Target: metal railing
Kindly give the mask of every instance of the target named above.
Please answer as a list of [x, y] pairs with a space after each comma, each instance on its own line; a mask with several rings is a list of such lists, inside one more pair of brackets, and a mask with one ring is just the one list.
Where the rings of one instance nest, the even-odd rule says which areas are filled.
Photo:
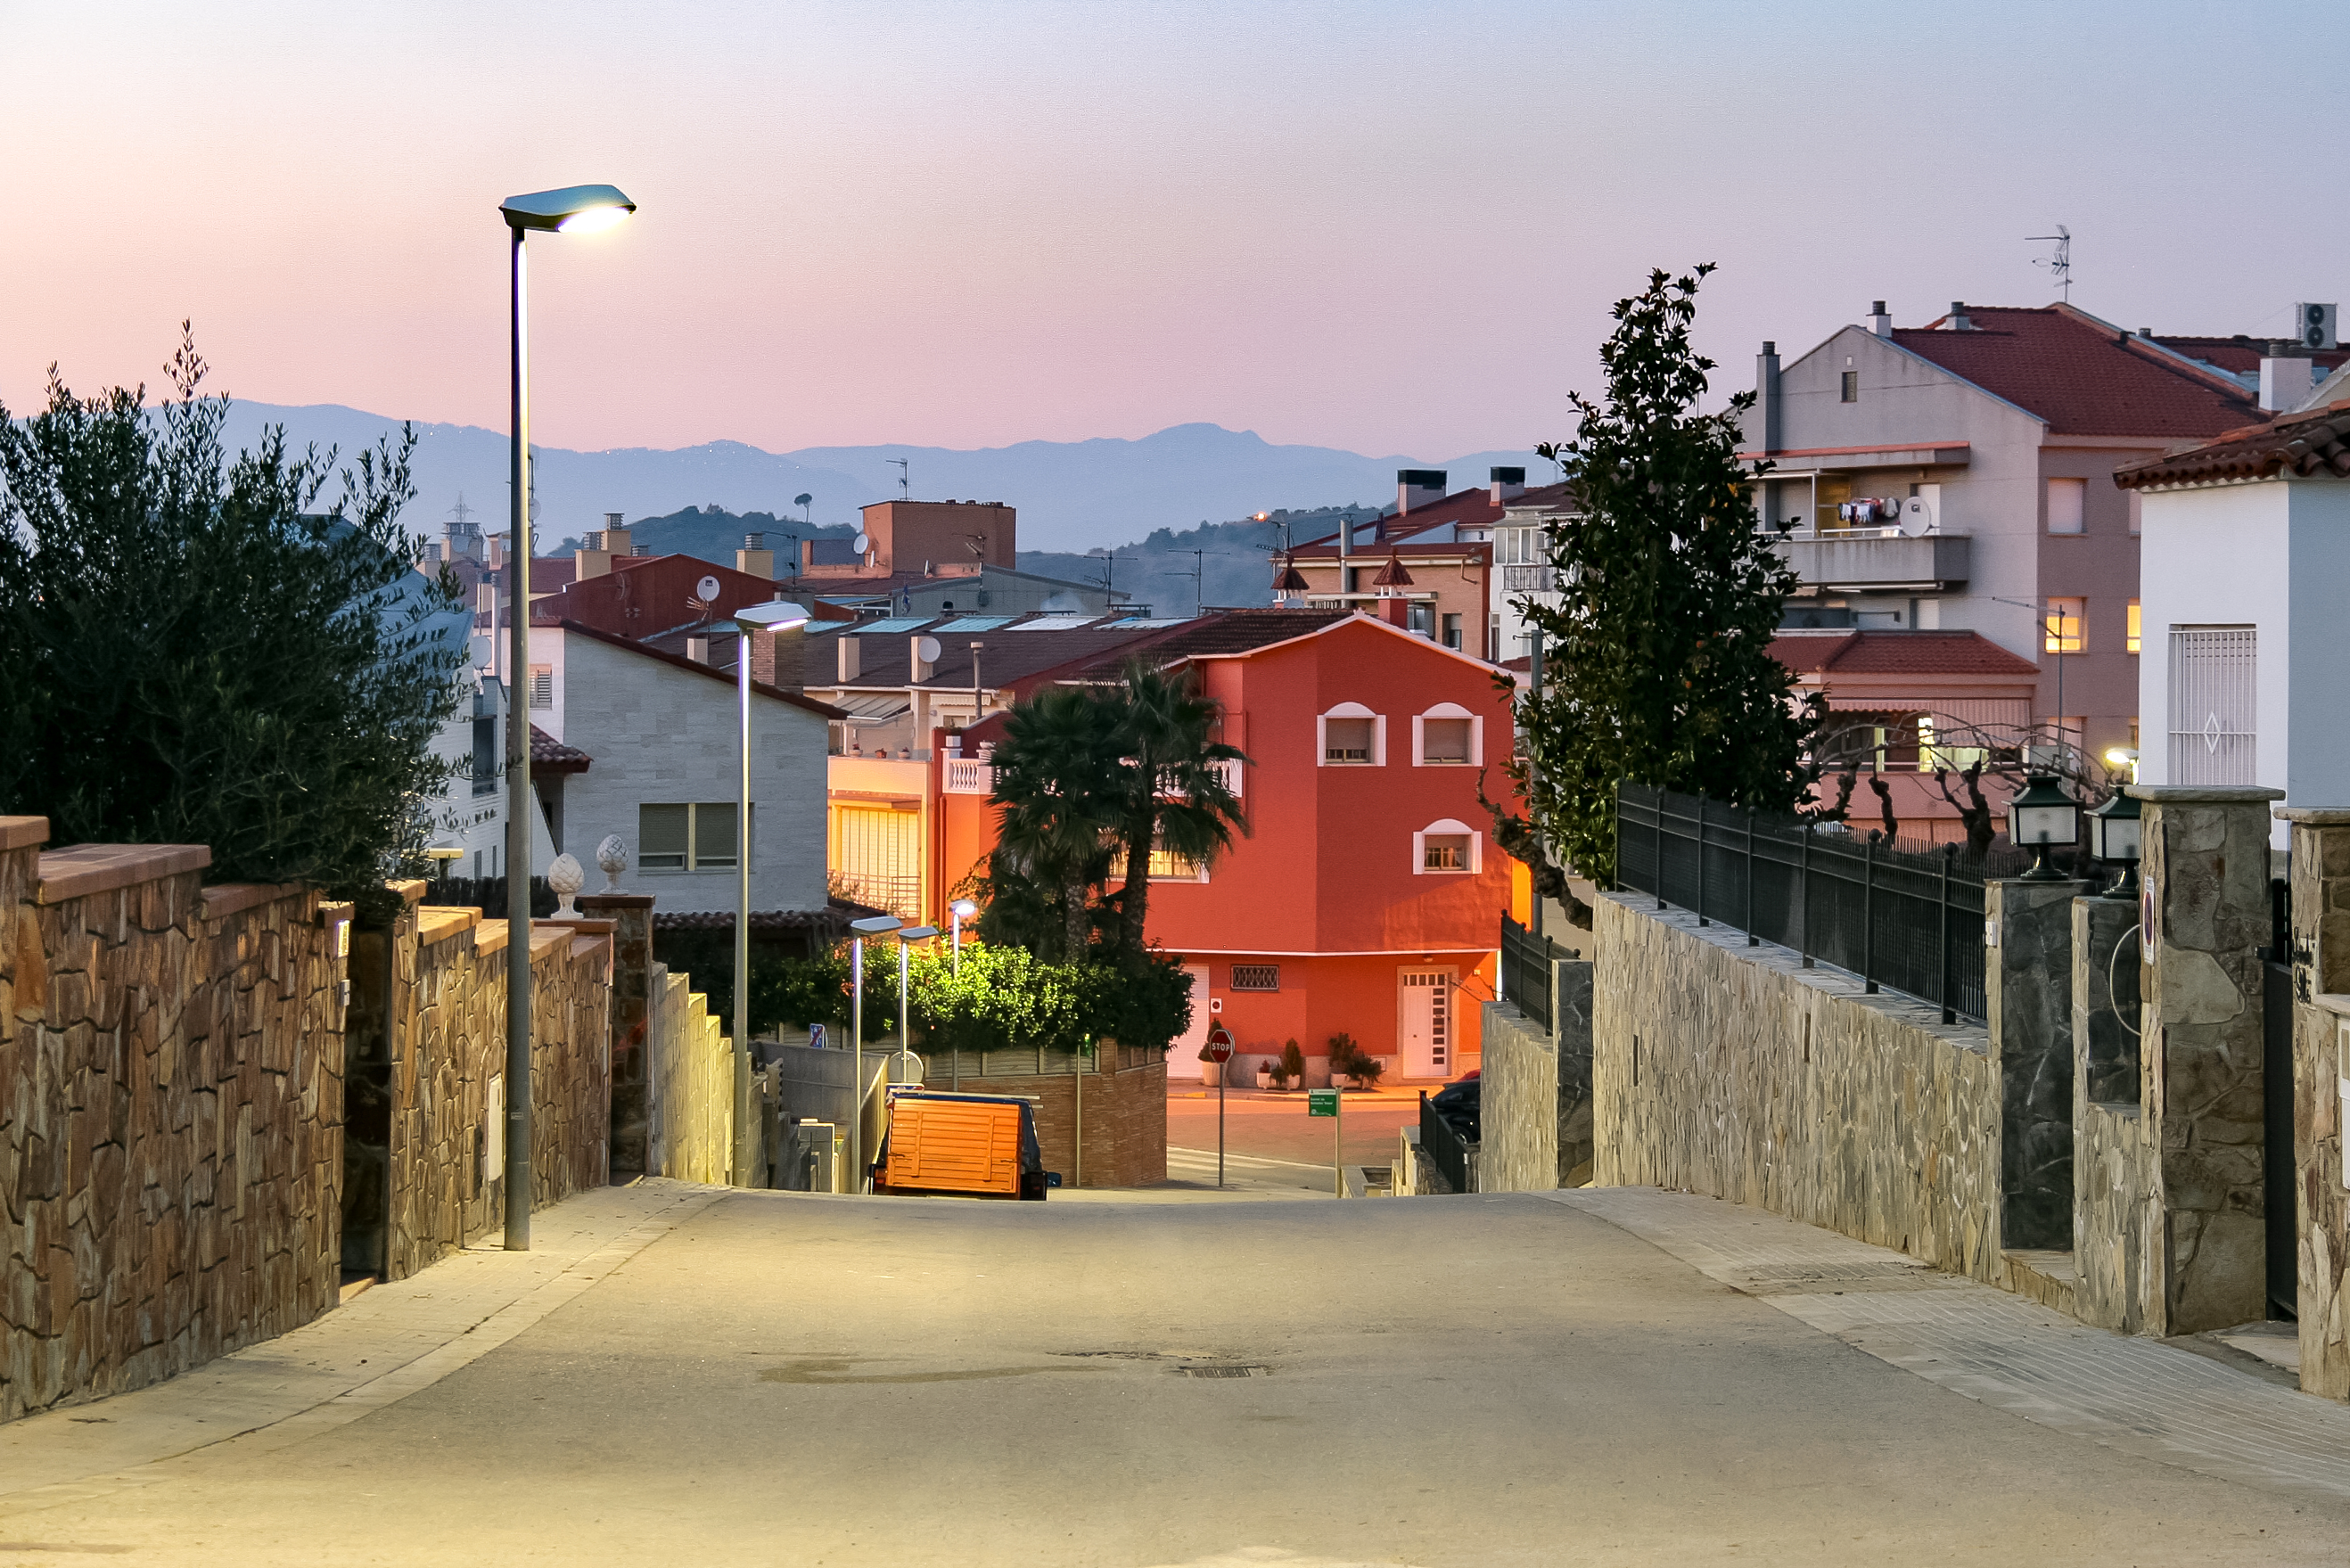
[[1523, 1015], [1547, 1031], [1553, 1025], [1553, 964], [1572, 955], [1545, 937], [1536, 935], [1506, 914], [1503, 915], [1500, 950], [1502, 997]]
[[2029, 857], [2006, 846], [1977, 858], [1959, 845], [1886, 841], [1883, 833], [1742, 810], [1709, 800], [1627, 784], [1617, 792], [1617, 877], [1620, 887], [1696, 913], [1700, 926], [1718, 921], [1745, 932], [1750, 946], [1766, 940], [1799, 951], [1805, 968], [1821, 960], [1861, 976], [1869, 993], [1886, 986], [1939, 1005], [1944, 1023], [1983, 1021], [1987, 1008], [1983, 940], [1986, 880], [2020, 874]]
[[1433, 1107], [1425, 1090], [1419, 1096], [1419, 1147], [1455, 1193], [1474, 1192], [1475, 1147], [1446, 1118]]

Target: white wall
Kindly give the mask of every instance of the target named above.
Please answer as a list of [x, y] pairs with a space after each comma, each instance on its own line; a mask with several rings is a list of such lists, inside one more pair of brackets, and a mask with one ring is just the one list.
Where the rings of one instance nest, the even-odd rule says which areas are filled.
[[2289, 616], [2292, 631], [2291, 666], [2295, 677], [2288, 690], [2285, 711], [2292, 739], [2283, 782], [2290, 805], [2319, 809], [2350, 809], [2350, 483], [2338, 481], [2293, 481], [2283, 485], [2290, 494], [2291, 542]]
[[[737, 793], [737, 691], [733, 684], [595, 639], [535, 628], [534, 659], [556, 665], [559, 732], [541, 717], [539, 726], [592, 758], [588, 770], [568, 776], [564, 784], [565, 842], [587, 871], [587, 890], [601, 890], [606, 879], [595, 864], [595, 848], [607, 835], [618, 834], [629, 848], [629, 869], [620, 877], [624, 890], [656, 896], [658, 912], [716, 912], [735, 908], [735, 871], [643, 871], [639, 867], [639, 805], [647, 803], [731, 803]], [[813, 910], [827, 905], [827, 722], [821, 716], [775, 698], [753, 696], [753, 798], [755, 819], [751, 906], [756, 910]], [[542, 635], [563, 644], [540, 655]]]

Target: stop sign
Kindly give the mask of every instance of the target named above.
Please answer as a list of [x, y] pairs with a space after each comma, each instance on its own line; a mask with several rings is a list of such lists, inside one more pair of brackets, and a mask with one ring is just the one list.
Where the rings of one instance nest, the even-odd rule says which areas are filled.
[[1201, 1059], [1220, 1064], [1229, 1062], [1233, 1054], [1233, 1044], [1232, 1036], [1222, 1024], [1218, 1023], [1211, 1026], [1200, 1054]]

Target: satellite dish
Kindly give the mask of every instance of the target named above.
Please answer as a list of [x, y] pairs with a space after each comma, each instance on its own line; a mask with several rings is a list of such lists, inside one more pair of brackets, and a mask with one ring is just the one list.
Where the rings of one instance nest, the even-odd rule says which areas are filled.
[[941, 657], [941, 646], [938, 639], [931, 636], [923, 636], [915, 640], [915, 652], [918, 659], [926, 663], [934, 663]]
[[1919, 536], [1932, 532], [1935, 525], [1935, 517], [1932, 504], [1924, 497], [1912, 496], [1904, 502], [1900, 514], [1899, 527], [1905, 536]]
[[696, 587], [696, 597], [706, 602], [715, 602], [721, 592], [722, 585], [714, 576], [704, 575], [699, 581]]
[[868, 552], [871, 546], [868, 535], [860, 531], [855, 536], [852, 542], [853, 553], [861, 556]]

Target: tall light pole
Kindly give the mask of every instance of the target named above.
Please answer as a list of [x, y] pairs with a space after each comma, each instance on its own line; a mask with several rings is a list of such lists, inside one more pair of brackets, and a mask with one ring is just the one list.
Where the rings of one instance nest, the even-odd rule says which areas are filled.
[[749, 1142], [750, 1080], [748, 993], [751, 841], [751, 638], [755, 631], [779, 631], [805, 625], [810, 617], [802, 607], [781, 600], [736, 611], [739, 711], [737, 833], [737, 905], [735, 924], [733, 1006], [734, 1105], [732, 1169], [733, 1186], [750, 1185], [743, 1158]]
[[850, 1192], [862, 1194], [863, 1171], [862, 1128], [865, 1090], [862, 1081], [862, 1036], [864, 945], [865, 937], [886, 935], [902, 929], [904, 922], [897, 916], [880, 915], [851, 921], [852, 939], [851, 1014], [852, 1084], [849, 1141], [852, 1169]]
[[977, 913], [977, 906], [972, 899], [955, 899], [950, 907], [951, 923], [951, 971], [959, 975], [962, 923]]
[[613, 185], [588, 185], [528, 193], [507, 198], [499, 210], [510, 231], [511, 311], [511, 520], [509, 576], [509, 693], [506, 745], [507, 815], [504, 862], [508, 916], [504, 1170], [504, 1246], [513, 1251], [529, 1250], [532, 1189], [531, 999], [529, 885], [532, 839], [527, 706], [529, 570], [532, 555], [529, 497], [525, 235], [531, 231], [586, 232], [616, 224], [635, 211], [635, 204]]
[[896, 934], [899, 940], [899, 1054], [910, 1058], [910, 944], [914, 941], [934, 939], [939, 933], [935, 927], [901, 928]]

